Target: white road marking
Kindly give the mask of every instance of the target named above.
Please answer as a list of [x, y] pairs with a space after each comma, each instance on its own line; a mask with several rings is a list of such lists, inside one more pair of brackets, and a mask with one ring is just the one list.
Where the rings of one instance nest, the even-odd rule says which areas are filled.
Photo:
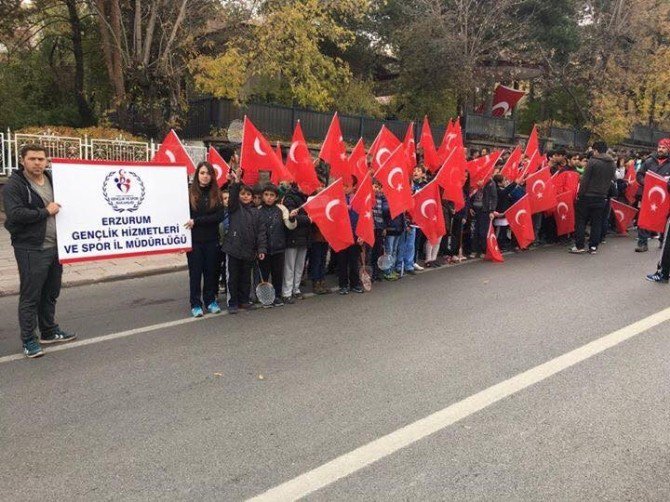
[[[208, 320], [216, 318], [222, 315], [229, 315], [225, 310], [221, 314], [211, 315], [207, 315], [201, 318], [185, 318], [176, 320], [132, 329], [120, 332], [86, 339], [60, 345], [50, 345], [42, 348], [47, 353], [56, 352], [112, 340], [136, 335], [161, 329], [169, 328], [195, 322]], [[26, 357], [22, 353], [0, 356], [0, 364], [24, 359]], [[471, 261], [453, 264], [453, 266], [477, 262], [481, 260], [469, 260]], [[443, 269], [434, 268], [436, 269], [426, 269], [420, 273], [425, 273]], [[308, 298], [316, 295], [313, 293], [305, 293], [303, 297]], [[337, 291], [338, 287], [332, 287], [331, 292]], [[444, 270], [452, 267], [443, 267]]]
[[607, 350], [660, 324], [670, 320], [670, 307], [566, 353], [475, 394], [430, 415], [375, 440], [250, 499], [251, 502], [282, 501], [295, 500], [306, 496], [360, 470], [457, 422], [499, 401], [523, 390], [560, 372]]

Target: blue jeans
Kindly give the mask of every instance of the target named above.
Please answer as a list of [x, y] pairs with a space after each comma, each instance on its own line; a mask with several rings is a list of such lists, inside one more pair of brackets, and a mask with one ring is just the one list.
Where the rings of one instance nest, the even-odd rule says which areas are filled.
[[395, 265], [396, 272], [413, 270], [415, 261], [415, 250], [416, 228], [410, 227], [404, 233], [399, 236], [400, 237], [398, 245], [398, 252]]
[[312, 242], [308, 251], [309, 263], [309, 276], [311, 281], [321, 281], [325, 279], [326, 273], [326, 261], [329, 244], [326, 242], [320, 242]]
[[[401, 235], [388, 235], [385, 237], [384, 248], [384, 254], [390, 255], [394, 257], [394, 262], [397, 261], [399, 244], [400, 244]], [[384, 273], [391, 273], [394, 267], [393, 264], [390, 269], [384, 271]]]

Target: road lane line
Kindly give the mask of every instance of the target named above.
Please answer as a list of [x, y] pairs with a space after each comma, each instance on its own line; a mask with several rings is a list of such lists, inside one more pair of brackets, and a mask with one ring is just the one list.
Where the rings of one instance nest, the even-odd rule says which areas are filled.
[[[64, 350], [80, 347], [111, 340], [132, 336], [143, 333], [174, 327], [208, 319], [213, 319], [220, 316], [220, 314], [201, 318], [186, 318], [132, 329], [124, 331], [76, 341], [59, 345], [50, 345], [44, 348], [47, 354]], [[0, 364], [23, 359], [26, 357], [22, 354], [14, 354], [6, 356], [0, 357]]]
[[338, 457], [318, 467], [250, 499], [251, 502], [285, 501], [299, 499], [308, 495], [358, 471], [459, 421], [503, 399], [521, 391], [560, 372], [622, 343], [670, 319], [670, 308], [667, 308], [582, 346], [499, 383], [434, 413]]
[[[124, 331], [77, 341], [60, 345], [51, 345], [45, 348], [45, 353], [51, 353], [89, 345], [107, 341], [136, 335], [161, 329], [174, 327], [193, 322], [210, 320], [220, 316], [229, 314], [224, 310], [221, 314], [217, 314], [213, 316], [209, 315], [199, 318], [186, 318], [132, 329]], [[0, 356], [0, 364], [25, 359], [23, 353]], [[450, 267], [433, 268], [422, 271], [421, 274], [440, 270], [447, 270], [456, 266], [460, 266], [481, 261], [480, 259], [454, 264]], [[305, 293], [303, 297], [308, 298], [316, 296], [314, 293]], [[335, 287], [331, 287], [331, 292], [336, 292], [339, 288]]]

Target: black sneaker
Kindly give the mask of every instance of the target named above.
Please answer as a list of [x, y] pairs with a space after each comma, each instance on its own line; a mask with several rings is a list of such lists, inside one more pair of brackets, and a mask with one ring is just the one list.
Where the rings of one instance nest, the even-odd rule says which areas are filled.
[[76, 335], [72, 333], [65, 332], [59, 328], [52, 333], [45, 335], [41, 335], [40, 339], [41, 343], [46, 344], [62, 343], [66, 343], [72, 341], [76, 339]]
[[340, 288], [339, 290], [339, 294], [341, 295], [345, 295], [349, 294], [349, 289], [345, 287], [346, 288]]
[[250, 311], [255, 310], [259, 307], [256, 304], [252, 303], [243, 303], [239, 305], [239, 308], [245, 310]]
[[648, 250], [648, 245], [646, 244], [640, 244], [635, 248], [635, 252], [647, 252]]
[[416, 276], [416, 271], [412, 269], [409, 269], [405, 271], [406, 274], [414, 276], [415, 274]]
[[669, 281], [669, 279], [664, 277], [658, 272], [655, 272], [657, 273], [647, 275], [645, 279], [651, 282], [662, 283], [667, 284]]
[[597, 254], [597, 248], [593, 247], [591, 247], [588, 249], [588, 253], [591, 255], [593, 255]]
[[227, 309], [229, 314], [233, 315], [238, 313], [239, 311], [237, 306], [229, 306]]
[[272, 304], [275, 308], [276, 307], [284, 306], [284, 303], [281, 298], [277, 297], [276, 297]]
[[298, 292], [293, 294], [293, 298], [297, 300], [302, 300], [304, 299], [304, 295], [300, 292]]
[[296, 301], [292, 298], [294, 297], [282, 297], [282, 300], [284, 304], [294, 304], [295, 302]]
[[360, 286], [354, 286], [356, 287], [352, 287], [351, 290], [352, 291], [356, 293], [364, 293], [364, 289]]
[[44, 353], [40, 345], [35, 339], [23, 343], [23, 351], [26, 357], [31, 358], [35, 358], [40, 357], [44, 355]]

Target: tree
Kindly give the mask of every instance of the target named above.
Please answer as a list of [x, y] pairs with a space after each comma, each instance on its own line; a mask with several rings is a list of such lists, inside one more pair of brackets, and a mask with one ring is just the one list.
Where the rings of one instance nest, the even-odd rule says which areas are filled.
[[[185, 93], [188, 65], [194, 54], [196, 40], [206, 32], [208, 19], [215, 13], [216, 5], [215, 0], [135, 0], [126, 2], [121, 0], [93, 0], [92, 4], [98, 21], [102, 51], [113, 93], [117, 122], [124, 128], [132, 129], [138, 117], [142, 119], [144, 132], [153, 135], [170, 128], [178, 126], [187, 106]], [[198, 15], [187, 15], [187, 11], [194, 12]]]

